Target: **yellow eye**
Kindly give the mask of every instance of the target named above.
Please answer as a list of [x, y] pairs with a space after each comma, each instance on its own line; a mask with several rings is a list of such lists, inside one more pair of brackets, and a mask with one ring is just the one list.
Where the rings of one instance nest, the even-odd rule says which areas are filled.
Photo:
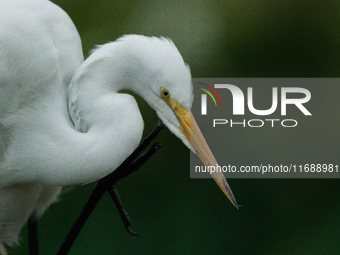
[[161, 96], [165, 98], [169, 98], [170, 96], [170, 94], [168, 90], [164, 88], [161, 88], [160, 92]]

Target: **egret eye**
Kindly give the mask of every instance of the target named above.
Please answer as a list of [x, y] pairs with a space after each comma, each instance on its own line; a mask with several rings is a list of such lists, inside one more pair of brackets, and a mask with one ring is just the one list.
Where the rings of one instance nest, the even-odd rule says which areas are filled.
[[161, 88], [160, 92], [161, 96], [165, 98], [169, 98], [170, 94], [168, 90], [164, 88]]

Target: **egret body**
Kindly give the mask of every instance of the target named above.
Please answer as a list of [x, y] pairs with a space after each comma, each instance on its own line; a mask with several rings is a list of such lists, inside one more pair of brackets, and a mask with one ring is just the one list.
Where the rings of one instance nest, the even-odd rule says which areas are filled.
[[[54, 202], [60, 192], [62, 186], [86, 183], [97, 180], [107, 175], [119, 166], [134, 150], [141, 140], [143, 129], [143, 121], [135, 99], [130, 95], [117, 92], [123, 89], [128, 89], [140, 95], [156, 112], [165, 125], [208, 165], [217, 164], [197, 126], [190, 111], [192, 90], [190, 69], [185, 63], [173, 42], [165, 38], [146, 37], [139, 35], [126, 35], [113, 42], [97, 47], [84, 62], [80, 38], [74, 25], [66, 13], [54, 4], [46, 0], [1, 0], [0, 17], [0, 207], [0, 243], [15, 244], [21, 229], [29, 217], [34, 213], [41, 215], [50, 204]], [[222, 174], [214, 173], [213, 178], [236, 207], [237, 205], [230, 189]]]

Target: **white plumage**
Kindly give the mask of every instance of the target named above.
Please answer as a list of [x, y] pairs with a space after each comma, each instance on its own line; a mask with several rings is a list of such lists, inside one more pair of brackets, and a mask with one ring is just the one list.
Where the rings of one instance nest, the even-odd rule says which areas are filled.
[[[66, 13], [48, 0], [1, 0], [0, 17], [0, 186], [0, 243], [15, 244], [21, 229], [32, 213], [42, 214], [49, 205], [54, 202], [60, 191], [62, 186], [91, 182], [103, 177], [119, 166], [133, 151], [140, 141], [143, 129], [143, 121], [136, 102], [131, 95], [117, 93], [122, 89], [129, 89], [144, 98], [173, 133], [198, 154], [205, 164], [217, 164], [211, 153], [206, 148], [200, 153], [201, 148], [206, 146], [204, 139], [198, 131], [197, 136], [200, 143], [190, 141], [189, 136], [190, 122], [196, 125], [190, 113], [192, 97], [192, 88], [190, 71], [174, 44], [170, 40], [163, 38], [153, 38], [137, 35], [124, 36], [116, 41], [97, 47], [86, 61], [84, 60], [79, 36], [74, 25]], [[220, 177], [214, 177], [225, 194], [236, 204], [226, 185]]]

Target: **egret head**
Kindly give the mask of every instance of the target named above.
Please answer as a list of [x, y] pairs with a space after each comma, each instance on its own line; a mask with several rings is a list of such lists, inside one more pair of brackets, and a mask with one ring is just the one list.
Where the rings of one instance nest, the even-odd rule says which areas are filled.
[[[193, 100], [191, 74], [189, 66], [184, 61], [178, 50], [172, 41], [166, 38], [147, 37], [139, 35], [127, 35], [122, 37], [113, 43], [114, 52], [113, 56], [117, 59], [123, 59], [119, 63], [119, 67], [115, 66], [112, 68], [124, 68], [116, 73], [122, 73], [123, 77], [116, 77], [123, 88], [130, 89], [144, 98], [152, 108], [156, 110], [158, 116], [169, 129], [174, 134], [183, 141], [186, 146], [199, 156], [199, 157], [206, 166], [217, 166], [217, 163], [204, 138], [190, 110]], [[219, 186], [232, 203], [237, 207], [237, 203], [227, 182], [222, 173], [210, 173]]]

